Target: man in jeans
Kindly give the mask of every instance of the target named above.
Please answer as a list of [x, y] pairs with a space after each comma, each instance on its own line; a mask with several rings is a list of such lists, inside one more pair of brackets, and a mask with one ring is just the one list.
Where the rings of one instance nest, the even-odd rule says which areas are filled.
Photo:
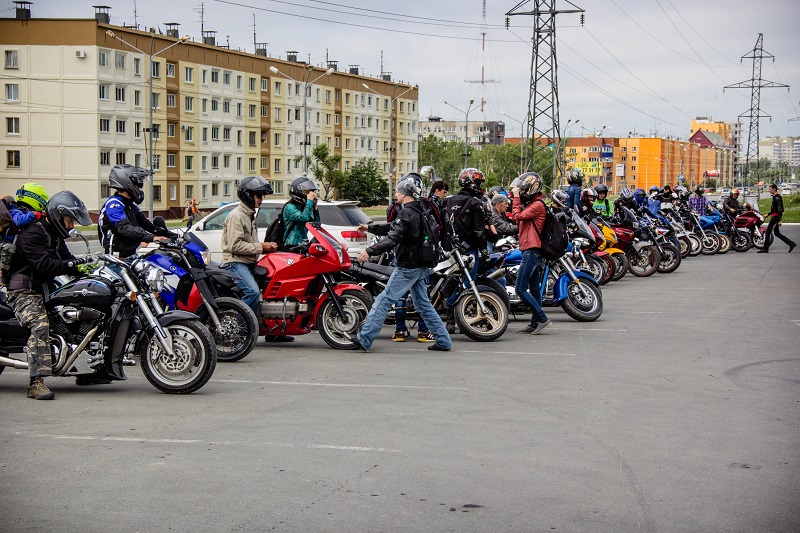
[[[428, 269], [419, 256], [419, 249], [421, 230], [421, 207], [418, 200], [422, 191], [413, 179], [407, 178], [401, 180], [396, 187], [396, 201], [402, 206], [395, 220], [391, 222], [389, 231], [381, 241], [360, 252], [358, 260], [366, 263], [371, 255], [377, 255], [395, 248], [397, 265], [387, 283], [385, 290], [376, 298], [360, 332], [357, 334], [358, 348], [368, 351], [381, 330], [386, 316], [392, 305], [410, 290], [416, 308], [428, 326], [435, 339], [435, 343], [429, 346], [427, 350], [440, 351], [450, 351], [452, 343], [444, 324], [430, 302], [427, 292], [426, 278]], [[375, 233], [371, 223], [369, 231]]]
[[541, 232], [545, 225], [546, 212], [541, 192], [542, 182], [538, 174], [530, 172], [521, 175], [512, 183], [513, 204], [510, 218], [519, 224], [519, 248], [522, 252], [522, 258], [517, 275], [515, 291], [531, 310], [531, 323], [526, 327], [518, 333], [538, 335], [552, 323], [543, 312], [541, 302], [541, 285], [543, 272], [541, 250]]

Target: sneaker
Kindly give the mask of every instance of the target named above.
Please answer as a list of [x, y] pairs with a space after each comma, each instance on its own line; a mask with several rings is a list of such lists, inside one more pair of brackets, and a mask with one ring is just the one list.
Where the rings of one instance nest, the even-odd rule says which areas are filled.
[[390, 340], [394, 342], [404, 342], [406, 338], [409, 334], [408, 330], [396, 330], [394, 334], [391, 338]]
[[422, 331], [418, 332], [417, 341], [420, 342], [435, 342], [436, 339], [430, 331], [426, 332], [420, 332]]
[[36, 377], [31, 379], [31, 382], [27, 392], [28, 398], [32, 398], [38, 400], [50, 400], [54, 399], [54, 394], [44, 383], [41, 377]]
[[517, 331], [517, 333], [522, 334], [531, 334], [537, 329], [538, 325], [539, 324], [530, 324], [521, 330]]
[[789, 247], [789, 248], [788, 252], [791, 253], [796, 246], [796, 243], [792, 243]]
[[447, 352], [445, 351], [450, 351], [450, 348], [446, 348], [442, 346], [437, 343], [433, 344], [427, 348], [430, 351], [442, 351]]
[[533, 335], [537, 335], [541, 333], [545, 328], [552, 324], [552, 321], [548, 318], [545, 322], [541, 323], [539, 323], [531, 334]]
[[364, 347], [363, 346], [358, 339], [355, 339], [355, 345], [350, 349], [354, 350], [358, 350], [369, 353], [369, 349], [368, 349]]
[[760, 249], [762, 250], [758, 250], [757, 253], [768, 253], [768, 250], [766, 249]]

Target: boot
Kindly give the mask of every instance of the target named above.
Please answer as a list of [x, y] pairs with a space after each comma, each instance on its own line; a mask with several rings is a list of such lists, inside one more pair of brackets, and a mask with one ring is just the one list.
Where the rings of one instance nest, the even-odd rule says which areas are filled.
[[27, 394], [29, 398], [33, 398], [37, 400], [50, 400], [54, 399], [54, 394], [44, 383], [42, 377], [37, 376], [31, 378]]
[[446, 319], [445, 323], [446, 329], [449, 334], [455, 334], [456, 330], [455, 324], [454, 309], [452, 308], [447, 308], [446, 315]]

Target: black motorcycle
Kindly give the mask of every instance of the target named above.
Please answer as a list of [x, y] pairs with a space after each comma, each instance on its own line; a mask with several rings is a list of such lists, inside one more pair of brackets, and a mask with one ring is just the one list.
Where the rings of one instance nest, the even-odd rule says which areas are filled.
[[[106, 263], [92, 274], [74, 279], [62, 277], [60, 285], [52, 287], [45, 298], [49, 321], [54, 376], [87, 376], [99, 382], [127, 379], [122, 367], [136, 365], [133, 357], [139, 356], [144, 375], [153, 386], [165, 393], [186, 394], [200, 389], [211, 377], [216, 366], [217, 352], [212, 336], [193, 313], [177, 310], [164, 311], [154, 295], [165, 287], [164, 272], [140, 258], [130, 264], [110, 255], [102, 254], [98, 256], [88, 256], [74, 261], [74, 265], [92, 263], [99, 259]], [[4, 301], [0, 305], [0, 373], [6, 366], [22, 369], [28, 368], [24, 351], [30, 331], [19, 324], [12, 310]]]

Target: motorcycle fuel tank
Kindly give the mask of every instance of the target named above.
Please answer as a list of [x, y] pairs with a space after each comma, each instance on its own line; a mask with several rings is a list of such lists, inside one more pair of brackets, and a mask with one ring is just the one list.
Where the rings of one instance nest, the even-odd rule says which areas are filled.
[[80, 279], [74, 280], [60, 287], [51, 293], [50, 298], [51, 305], [74, 305], [98, 308], [105, 308], [110, 307], [115, 298], [115, 292], [113, 287], [109, 283], [104, 280], [96, 278]]

